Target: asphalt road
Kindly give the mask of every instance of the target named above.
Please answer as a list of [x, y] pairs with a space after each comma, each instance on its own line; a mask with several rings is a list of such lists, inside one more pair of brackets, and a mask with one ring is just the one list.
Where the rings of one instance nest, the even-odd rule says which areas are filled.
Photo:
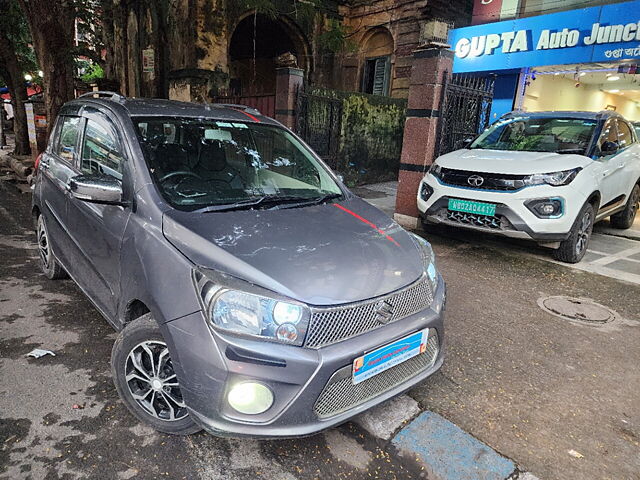
[[[372, 479], [410, 479], [419, 477], [419, 469], [409, 471], [391, 454], [351, 423], [310, 438], [280, 441], [221, 439], [202, 433], [186, 437], [175, 437], [158, 433], [136, 421], [119, 401], [110, 374], [109, 359], [115, 333], [71, 280], [49, 281], [40, 272], [29, 213], [30, 196], [19, 193], [13, 186], [0, 181], [0, 479], [60, 479], [89, 478], [112, 479], [234, 479], [257, 478], [284, 480], [327, 478]], [[56, 357], [24, 358], [34, 348], [49, 349], [56, 353]]]
[[[640, 479], [640, 374], [640, 287], [528, 257], [506, 245], [485, 244], [481, 237], [426, 235], [432, 241], [449, 288], [447, 318], [447, 359], [442, 371], [409, 393], [423, 408], [437, 412], [542, 479]], [[0, 478], [191, 478], [214, 479], [257, 478], [280, 479], [343, 478], [416, 478], [420, 472], [406, 469], [392, 453], [350, 424], [310, 438], [281, 441], [227, 440], [201, 434], [178, 438], [157, 433], [133, 420], [118, 399], [109, 374], [109, 357], [115, 334], [70, 280], [50, 282], [39, 273], [29, 214], [29, 196], [0, 181]], [[588, 297], [616, 310], [623, 320], [601, 327], [580, 326], [547, 314], [536, 305], [540, 296], [561, 294]], [[24, 355], [36, 347], [53, 350], [57, 355], [28, 360]]]

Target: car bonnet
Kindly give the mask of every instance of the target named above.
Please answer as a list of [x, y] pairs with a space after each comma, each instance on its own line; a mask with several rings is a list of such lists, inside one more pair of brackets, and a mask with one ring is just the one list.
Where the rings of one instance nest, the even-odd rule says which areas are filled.
[[359, 301], [385, 294], [412, 283], [422, 275], [423, 271], [420, 252], [409, 234], [379, 210], [358, 198], [353, 198], [348, 201], [296, 208], [247, 210], [201, 213], [172, 210], [165, 212], [163, 219], [163, 233], [169, 241], [197, 266], [218, 270], [312, 305], [331, 305]]

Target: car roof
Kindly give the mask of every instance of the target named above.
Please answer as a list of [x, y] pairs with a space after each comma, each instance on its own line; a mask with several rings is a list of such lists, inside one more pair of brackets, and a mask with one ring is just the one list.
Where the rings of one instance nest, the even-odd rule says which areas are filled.
[[263, 123], [275, 125], [280, 125], [280, 123], [271, 118], [261, 114], [258, 110], [244, 105], [194, 103], [163, 99], [129, 98], [116, 94], [94, 97], [90, 93], [68, 102], [68, 105], [78, 107], [79, 105], [92, 104], [102, 105], [113, 110], [120, 111], [131, 117], [177, 117], [200, 118], [236, 122], [246, 122]]
[[619, 113], [609, 110], [598, 111], [600, 112], [580, 111], [548, 111], [532, 112], [514, 111], [506, 113], [502, 118], [519, 117], [554, 118], [564, 118], [587, 119], [600, 120], [615, 117], [623, 118]]

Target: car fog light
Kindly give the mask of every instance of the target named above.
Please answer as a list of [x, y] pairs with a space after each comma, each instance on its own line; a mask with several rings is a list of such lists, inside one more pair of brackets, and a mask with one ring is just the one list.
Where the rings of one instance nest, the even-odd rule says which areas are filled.
[[276, 331], [276, 335], [278, 339], [282, 341], [295, 342], [298, 336], [298, 332], [295, 326], [289, 323], [281, 324]]
[[431, 196], [433, 194], [433, 190], [427, 183], [423, 182], [421, 186], [420, 192], [420, 196], [423, 201], [427, 201]]
[[560, 198], [547, 198], [543, 199], [539, 199], [531, 200], [525, 203], [528, 209], [532, 211], [538, 218], [557, 218], [563, 215], [564, 211], [564, 201]]
[[250, 415], [263, 413], [271, 407], [273, 403], [273, 395], [270, 389], [263, 384], [252, 382], [243, 382], [232, 387], [227, 396], [228, 403], [232, 408], [241, 413]]

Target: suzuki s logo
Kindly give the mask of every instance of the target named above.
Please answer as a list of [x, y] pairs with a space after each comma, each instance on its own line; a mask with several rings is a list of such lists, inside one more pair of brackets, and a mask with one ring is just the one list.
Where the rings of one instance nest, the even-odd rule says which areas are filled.
[[469, 185], [476, 187], [477, 187], [481, 186], [484, 182], [484, 178], [478, 175], [473, 175], [469, 177], [468, 177], [467, 181]]
[[393, 306], [389, 302], [385, 301], [381, 301], [376, 304], [375, 308], [376, 320], [377, 321], [382, 324], [387, 324], [391, 319], [394, 313]]

